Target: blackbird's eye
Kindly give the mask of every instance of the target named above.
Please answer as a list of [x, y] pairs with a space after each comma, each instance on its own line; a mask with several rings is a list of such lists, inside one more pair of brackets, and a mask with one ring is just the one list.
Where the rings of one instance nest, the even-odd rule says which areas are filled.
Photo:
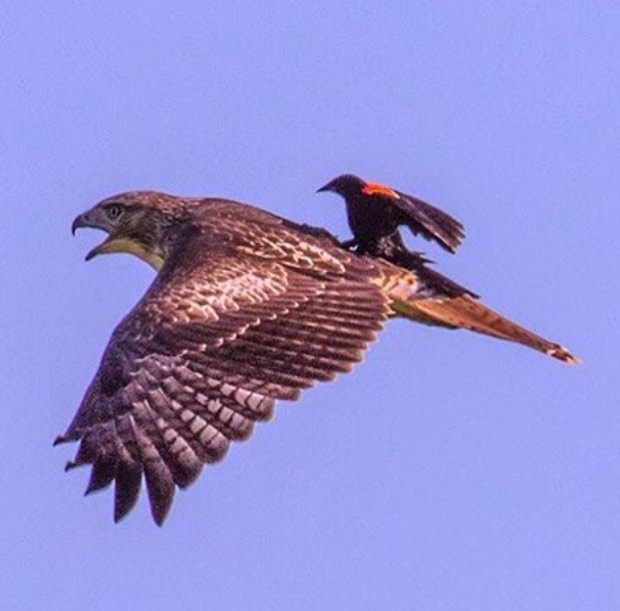
[[119, 220], [123, 213], [123, 208], [118, 204], [112, 204], [106, 208], [106, 213], [109, 219], [115, 222]]

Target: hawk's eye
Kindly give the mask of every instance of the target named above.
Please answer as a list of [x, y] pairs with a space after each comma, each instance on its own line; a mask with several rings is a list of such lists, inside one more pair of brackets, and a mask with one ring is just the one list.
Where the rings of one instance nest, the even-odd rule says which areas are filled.
[[118, 204], [112, 204], [106, 208], [106, 213], [110, 220], [117, 221], [121, 217], [123, 212], [123, 208]]

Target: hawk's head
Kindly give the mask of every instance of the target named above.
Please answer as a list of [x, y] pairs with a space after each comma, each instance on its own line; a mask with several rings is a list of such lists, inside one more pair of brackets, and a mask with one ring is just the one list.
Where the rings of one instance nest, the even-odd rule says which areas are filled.
[[178, 198], [161, 193], [141, 191], [124, 193], [105, 199], [86, 212], [76, 217], [72, 225], [72, 232], [81, 227], [88, 227], [100, 229], [108, 233], [108, 237], [102, 243], [91, 250], [86, 257], [87, 261], [100, 254], [122, 252], [134, 254], [159, 270], [163, 264], [167, 254], [166, 228], [172, 226], [183, 214], [183, 200]]

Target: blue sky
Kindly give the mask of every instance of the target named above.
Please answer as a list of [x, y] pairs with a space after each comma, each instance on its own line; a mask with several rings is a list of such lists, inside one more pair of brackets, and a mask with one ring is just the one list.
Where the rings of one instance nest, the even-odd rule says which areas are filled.
[[[251, 609], [598, 610], [620, 608], [620, 544], [619, 289], [617, 261], [620, 125], [620, 8], [613, 2], [324, 2], [230, 2], [49, 3], [24, 1], [5, 8], [0, 29], [2, 182], [1, 400], [3, 412], [0, 590], [13, 609]], [[341, 200], [313, 190], [345, 170], [382, 181], [436, 203], [464, 221], [469, 236], [456, 257], [423, 244], [440, 269], [483, 295], [486, 302], [535, 330], [572, 348], [586, 363], [571, 369], [526, 349], [466, 333], [424, 328], [404, 321], [392, 322], [355, 372], [306, 393], [298, 404], [281, 404], [276, 416], [178, 498], [163, 530], [152, 524], [145, 501], [122, 523], [113, 525], [111, 491], [82, 498], [88, 471], [62, 472], [75, 447], [50, 445], [71, 419], [113, 328], [149, 285], [154, 273], [138, 260], [123, 255], [82, 262], [100, 234], [69, 235], [72, 218], [100, 199], [119, 191], [148, 188], [189, 195], [225, 195], [348, 236]]]

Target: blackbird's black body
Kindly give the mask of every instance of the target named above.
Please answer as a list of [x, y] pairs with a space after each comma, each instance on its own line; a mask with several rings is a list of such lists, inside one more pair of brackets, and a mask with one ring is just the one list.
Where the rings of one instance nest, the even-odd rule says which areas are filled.
[[407, 225], [411, 231], [437, 243], [443, 248], [451, 252], [456, 250], [464, 237], [464, 227], [459, 221], [443, 211], [417, 198], [376, 183], [369, 183], [352, 174], [344, 174], [334, 179], [322, 187], [318, 191], [332, 191], [342, 196], [346, 203], [348, 221], [354, 237], [345, 245], [357, 247], [357, 252], [361, 254], [371, 254], [377, 239], [393, 235], [401, 225]]
[[475, 298], [479, 296], [426, 265], [430, 262], [422, 253], [409, 250], [402, 239], [399, 229], [400, 225], [406, 225], [416, 234], [420, 234], [452, 252], [457, 248], [464, 235], [463, 225], [446, 213], [418, 199], [379, 184], [366, 182], [353, 174], [345, 174], [334, 179], [318, 190], [337, 192], [345, 199], [349, 225], [354, 237], [342, 243], [342, 247], [350, 249], [359, 254], [382, 258], [394, 264], [416, 272], [424, 289], [419, 293], [427, 297], [439, 296], [454, 297], [466, 294]]

